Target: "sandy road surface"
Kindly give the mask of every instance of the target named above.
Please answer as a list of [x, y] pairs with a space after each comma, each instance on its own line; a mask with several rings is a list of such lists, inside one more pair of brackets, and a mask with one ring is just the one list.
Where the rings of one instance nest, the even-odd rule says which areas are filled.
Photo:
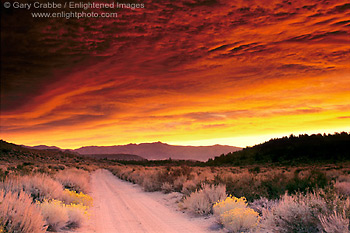
[[157, 200], [157, 196], [153, 196], [142, 191], [139, 187], [121, 180], [112, 175], [109, 171], [103, 170], [98, 170], [92, 174], [91, 186], [92, 194], [94, 201], [94, 206], [91, 210], [91, 215], [88, 229], [82, 229], [82, 232], [114, 233], [137, 233], [141, 232], [156, 233], [174, 233], [172, 232], [190, 233], [213, 232], [208, 229], [208, 224], [199, 224], [195, 220], [188, 218], [185, 214], [176, 211]]

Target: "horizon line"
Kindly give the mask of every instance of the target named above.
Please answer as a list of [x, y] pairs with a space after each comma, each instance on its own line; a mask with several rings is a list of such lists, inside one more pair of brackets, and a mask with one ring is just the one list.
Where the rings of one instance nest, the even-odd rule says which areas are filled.
[[[244, 149], [242, 148], [250, 147], [261, 144], [273, 139], [277, 139], [285, 137], [289, 137], [292, 135], [298, 137], [301, 135], [319, 135], [317, 134], [326, 135], [339, 134], [344, 132], [346, 133], [350, 133], [350, 130], [343, 130], [339, 131], [329, 132], [315, 133], [317, 132], [309, 133], [301, 133], [279, 134], [274, 134], [274, 136], [270, 135], [270, 136], [266, 135], [258, 136], [249, 136], [235, 137], [225, 138], [207, 139], [201, 140], [183, 141], [161, 142], [163, 141], [141, 142], [133, 142], [121, 144], [105, 145], [86, 145], [73, 148], [68, 148], [60, 147], [55, 145], [37, 144], [36, 145], [10, 142], [2, 138], [3, 141], [21, 146], [25, 146], [32, 147], [39, 146], [56, 147], [62, 150], [74, 150], [86, 147], [103, 147], [122, 146], [133, 145], [148, 144], [152, 144], [159, 143], [168, 145], [173, 146], [199, 147], [222, 146], [226, 146], [239, 148]], [[229, 140], [247, 138], [251, 138], [249, 137], [261, 138], [260, 142], [256, 142], [253, 144], [243, 146], [237, 145], [232, 145], [224, 143], [209, 143], [210, 142], [215, 140], [219, 141], [224, 139]], [[206, 141], [209, 144], [196, 144], [202, 142], [204, 142]]]

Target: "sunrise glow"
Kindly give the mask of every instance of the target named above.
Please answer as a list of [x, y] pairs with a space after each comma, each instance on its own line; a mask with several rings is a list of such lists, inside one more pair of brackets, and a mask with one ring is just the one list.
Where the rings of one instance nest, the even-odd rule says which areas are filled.
[[[271, 138], [303, 133], [330, 133], [350, 130], [350, 4], [343, 0], [322, 2], [316, 1], [223, 1], [170, 1], [144, 1], [145, 8], [132, 10], [119, 9], [118, 18], [112, 19], [33, 19], [27, 14], [4, 15], [6, 24], [2, 22], [1, 129], [1, 139], [18, 144], [33, 145], [43, 144], [69, 148], [91, 145], [109, 145], [161, 141], [166, 143], [184, 145], [208, 145], [219, 144], [245, 147], [266, 141]], [[29, 27], [28, 34], [19, 34], [14, 32], [25, 25]]]

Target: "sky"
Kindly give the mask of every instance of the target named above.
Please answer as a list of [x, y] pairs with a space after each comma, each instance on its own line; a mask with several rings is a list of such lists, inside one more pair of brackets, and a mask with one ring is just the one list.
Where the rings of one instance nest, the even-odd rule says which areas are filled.
[[[245, 147], [260, 143], [269, 139], [293, 134], [330, 133], [350, 130], [350, 5], [348, 1], [274, 0], [200, 0], [156, 1], [146, 0], [142, 1], [129, 1], [145, 4], [143, 9], [112, 9], [108, 12], [118, 12], [118, 18], [34, 18], [30, 15], [38, 9], [1, 9], [1, 114], [0, 131], [2, 139], [16, 144], [35, 145], [54, 145], [63, 148], [75, 148], [92, 145], [115, 145], [159, 141], [176, 145], [206, 145], [221, 144]], [[92, 9], [98, 13], [104, 10]]]

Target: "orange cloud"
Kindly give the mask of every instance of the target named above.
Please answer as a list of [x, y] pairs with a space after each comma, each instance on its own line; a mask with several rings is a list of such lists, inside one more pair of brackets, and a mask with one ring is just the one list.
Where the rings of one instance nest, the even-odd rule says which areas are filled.
[[146, 9], [131, 11], [122, 10], [118, 19], [98, 19], [61, 21], [53, 19], [50, 24], [29, 19], [27, 15], [15, 15], [5, 12], [5, 20], [19, 27], [29, 24], [33, 32], [15, 33], [13, 27], [2, 26], [3, 35], [2, 68], [1, 119], [1, 135], [3, 139], [22, 144], [48, 144], [68, 148], [86, 145], [107, 145], [151, 141], [205, 143], [226, 143], [229, 138], [235, 146], [235, 138], [240, 140], [240, 146], [251, 144], [269, 136], [302, 132], [349, 130], [350, 65], [349, 4], [345, 1], [330, 2], [298, 1], [262, 1], [258, 3], [247, 1], [197, 1], [164, 1], [157, 3], [145, 1]]

